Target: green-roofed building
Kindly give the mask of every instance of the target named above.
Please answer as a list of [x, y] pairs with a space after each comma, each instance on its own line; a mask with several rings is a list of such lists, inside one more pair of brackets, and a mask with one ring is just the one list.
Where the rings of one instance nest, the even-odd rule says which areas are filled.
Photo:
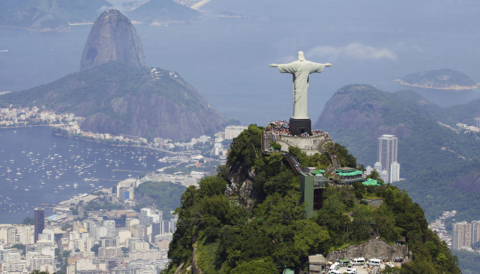
[[351, 184], [357, 182], [364, 182], [366, 179], [366, 175], [361, 171], [353, 168], [345, 167], [340, 167], [342, 168], [337, 168], [335, 171], [335, 175], [338, 176], [339, 182], [343, 184]]
[[368, 180], [362, 183], [363, 185], [368, 186], [381, 186], [384, 185], [380, 182], [376, 180], [374, 180], [370, 178]]

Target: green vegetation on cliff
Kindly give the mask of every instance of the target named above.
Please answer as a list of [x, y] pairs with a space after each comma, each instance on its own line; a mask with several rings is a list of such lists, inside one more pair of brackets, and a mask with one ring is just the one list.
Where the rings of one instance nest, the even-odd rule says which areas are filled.
[[472, 252], [465, 250], [456, 250], [452, 251], [454, 255], [458, 257], [460, 266], [463, 274], [480, 274], [480, 254]]
[[[434, 233], [428, 229], [423, 211], [418, 204], [413, 203], [408, 195], [394, 186], [366, 187], [361, 184], [343, 187], [328, 186], [324, 193], [324, 204], [317, 216], [306, 219], [299, 189], [299, 178], [285, 165], [282, 153], [262, 154], [260, 147], [262, 128], [252, 125], [233, 141], [227, 163], [218, 176], [208, 177], [202, 180], [199, 188], [189, 187], [182, 196], [180, 207], [176, 211], [179, 217], [176, 230], [169, 251], [169, 257], [172, 261], [164, 273], [173, 273], [182, 265], [184, 274], [189, 266], [194, 271], [199, 268], [205, 273], [279, 273], [286, 267], [301, 271], [307, 269], [308, 255], [328, 252], [342, 248], [350, 244], [358, 244], [368, 240], [375, 234], [390, 243], [405, 237], [414, 258], [403, 266], [400, 273], [460, 273], [456, 263], [456, 259]], [[373, 196], [380, 197], [385, 201], [380, 207], [376, 208], [359, 203], [360, 199]], [[253, 205], [247, 205], [237, 195], [253, 198]], [[238, 193], [226, 194], [231, 189], [241, 189]], [[348, 161], [355, 162], [345, 149], [342, 154], [351, 157]], [[243, 186], [252, 182], [250, 190]], [[317, 163], [315, 159], [302, 159]], [[348, 160], [339, 157], [340, 162]]]

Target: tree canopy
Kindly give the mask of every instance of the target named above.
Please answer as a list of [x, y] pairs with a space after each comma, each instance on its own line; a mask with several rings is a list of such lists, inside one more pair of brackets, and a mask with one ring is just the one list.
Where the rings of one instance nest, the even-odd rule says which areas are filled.
[[[230, 181], [226, 172], [202, 180], [198, 189], [192, 186], [187, 188], [181, 199], [180, 207], [176, 211], [179, 217], [177, 228], [169, 249], [169, 257], [172, 261], [163, 273], [174, 273], [180, 264], [185, 263], [185, 267], [192, 265], [196, 256], [196, 266], [206, 273], [280, 273], [286, 267], [299, 271], [305, 269], [308, 264], [308, 256], [314, 254], [326, 254], [353, 244], [358, 244], [369, 241], [373, 234], [390, 243], [405, 239], [414, 255], [412, 260], [401, 268], [401, 273], [460, 273], [456, 257], [451, 254], [446, 244], [439, 239], [428, 227], [422, 208], [411, 199], [406, 192], [392, 185], [378, 186], [365, 186], [360, 183], [344, 186], [328, 186], [324, 191], [324, 199], [323, 208], [312, 218], [306, 219], [305, 206], [302, 202], [298, 178], [283, 161], [283, 155], [279, 153], [265, 155], [260, 152], [261, 128], [252, 125], [233, 141], [227, 164], [222, 170], [229, 170], [233, 173], [238, 172], [249, 172], [248, 180], [253, 180], [253, 188], [251, 192], [255, 201], [253, 208], [240, 205], [237, 194], [226, 195], [227, 185], [238, 183]], [[338, 153], [350, 164], [357, 162], [344, 147], [338, 146]], [[374, 207], [359, 201], [368, 198], [383, 199], [382, 206]], [[299, 155], [305, 161], [316, 161], [316, 156]]]

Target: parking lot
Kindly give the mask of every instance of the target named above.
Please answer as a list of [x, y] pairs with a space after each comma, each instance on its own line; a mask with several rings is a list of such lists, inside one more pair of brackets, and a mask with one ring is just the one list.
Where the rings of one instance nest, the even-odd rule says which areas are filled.
[[[357, 270], [356, 274], [376, 274], [380, 273], [380, 270], [382, 270], [389, 265], [391, 266], [389, 267], [401, 267], [401, 263], [395, 262], [381, 262], [379, 267], [368, 267], [367, 264], [361, 265], [357, 265], [351, 266]], [[337, 272], [332, 272], [335, 273], [350, 273], [352, 272], [347, 272], [348, 267], [347, 266], [343, 266], [341, 267], [336, 269]], [[328, 270], [326, 273], [330, 273]], [[327, 270], [328, 268], [330, 266], [327, 266]]]
[[[364, 267], [366, 266], [354, 266], [355, 269], [357, 269], [357, 274], [370, 274], [366, 268]], [[339, 272], [344, 273], [347, 271], [347, 267], [340, 267], [338, 270]]]

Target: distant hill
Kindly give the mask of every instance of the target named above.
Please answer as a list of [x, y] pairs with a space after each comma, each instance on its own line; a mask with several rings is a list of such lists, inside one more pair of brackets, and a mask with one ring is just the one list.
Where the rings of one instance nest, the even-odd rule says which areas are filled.
[[152, 0], [134, 10], [129, 13], [129, 17], [137, 21], [148, 23], [160, 22], [177, 21], [188, 21], [195, 18], [198, 18], [201, 14], [197, 11], [185, 6], [178, 4], [171, 0]]
[[212, 134], [222, 130], [227, 122], [226, 118], [219, 113], [191, 86], [182, 79], [178, 73], [157, 68], [153, 69], [144, 67], [142, 44], [129, 20], [118, 11], [108, 10], [103, 13], [93, 26], [84, 50], [81, 63], [82, 71], [64, 77], [54, 82], [24, 91], [10, 93], [0, 97], [0, 105], [12, 104], [25, 107], [40, 106], [61, 113], [71, 112], [86, 119], [81, 124], [81, 130], [103, 133], [120, 134], [150, 138], [160, 137], [175, 140], [185, 140], [205, 134]]
[[169, 182], [153, 182], [149, 181], [143, 183], [136, 188], [135, 189], [135, 194], [134, 198], [136, 202], [136, 208], [148, 207], [152, 206], [162, 211], [164, 220], [168, 220], [172, 218], [171, 214], [170, 212], [174, 211], [178, 207], [180, 203], [182, 194], [185, 192], [186, 187], [182, 185], [176, 184]]
[[212, 134], [221, 130], [227, 119], [220, 114], [187, 83], [177, 73], [158, 68], [156, 73], [152, 73], [150, 69], [145, 68], [139, 69], [124, 63], [112, 61], [93, 68], [69, 75], [51, 83], [24, 91], [10, 93], [0, 97], [0, 102], [4, 104], [12, 104], [22, 106], [43, 106], [61, 113], [72, 112], [79, 116], [87, 117], [80, 127], [84, 130], [101, 133], [122, 134], [151, 138], [158, 137], [169, 138], [175, 140], [185, 140], [205, 134]]
[[76, 23], [93, 21], [103, 9], [111, 6], [111, 4], [105, 0], [2, 0], [0, 6], [0, 26], [5, 27], [20, 28], [35, 31], [66, 31], [69, 27], [68, 23]]
[[476, 83], [469, 77], [463, 73], [456, 71], [448, 69], [443, 69], [439, 70], [434, 70], [421, 72], [410, 74], [406, 76], [401, 79], [397, 79], [398, 82], [403, 85], [424, 88], [428, 89], [451, 90], [469, 90], [476, 89], [477, 87]]
[[480, 117], [480, 99], [476, 99], [466, 104], [456, 105], [448, 108], [448, 112], [452, 117], [452, 123], [455, 121], [466, 123], [473, 125], [475, 124], [475, 119], [476, 117]]
[[[326, 104], [322, 113], [316, 122], [315, 127], [329, 132], [332, 139], [345, 145], [357, 158], [359, 163], [372, 166], [377, 160], [378, 138], [383, 134], [395, 134], [399, 139], [399, 162], [401, 166], [401, 177], [408, 180], [397, 183], [401, 188], [405, 187], [414, 200], [422, 205], [429, 220], [440, 216], [442, 211], [456, 209], [472, 218], [480, 218], [479, 207], [480, 181], [477, 177], [480, 173], [480, 142], [475, 136], [460, 134], [437, 123], [442, 122], [454, 125], [464, 109], [471, 109], [472, 113], [476, 113], [473, 101], [468, 108], [460, 106], [444, 109], [429, 102], [423, 97], [412, 91], [401, 91], [394, 93], [384, 92], [368, 85], [349, 85], [337, 91]], [[447, 147], [456, 153], [441, 149]], [[471, 115], [464, 111], [464, 117]], [[476, 104], [480, 106], [480, 99]], [[458, 157], [463, 155], [466, 159]]]
[[118, 61], [127, 63], [138, 68], [145, 66], [145, 61], [143, 49], [141, 41], [135, 29], [130, 20], [117, 10], [106, 10], [97, 19], [91, 30], [84, 49], [81, 61], [81, 68], [82, 70], [103, 64], [109, 61]]

